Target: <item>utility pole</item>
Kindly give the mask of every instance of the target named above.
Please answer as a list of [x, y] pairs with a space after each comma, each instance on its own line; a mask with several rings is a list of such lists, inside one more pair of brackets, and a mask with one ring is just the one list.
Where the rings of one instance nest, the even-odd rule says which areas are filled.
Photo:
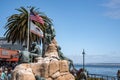
[[84, 48], [82, 53], [83, 55], [83, 70], [85, 70], [85, 55]]

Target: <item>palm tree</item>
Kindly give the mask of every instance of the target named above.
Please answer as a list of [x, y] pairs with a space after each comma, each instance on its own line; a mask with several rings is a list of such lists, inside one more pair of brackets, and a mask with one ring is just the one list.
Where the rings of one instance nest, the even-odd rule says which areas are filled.
[[[6, 23], [5, 27], [7, 30], [4, 35], [5, 35], [7, 40], [8, 40], [8, 42], [12, 41], [13, 44], [16, 42], [20, 43], [21, 45], [23, 44], [27, 44], [27, 40], [28, 36], [27, 33], [28, 35], [28, 17], [29, 13], [28, 13], [27, 9], [23, 8], [25, 7], [20, 7], [19, 9], [15, 9], [21, 13], [17, 14], [14, 14], [9, 17], [7, 21], [7, 25]], [[38, 27], [40, 27], [43, 32], [45, 32], [45, 31], [47, 27], [47, 26], [51, 26], [53, 25], [50, 18], [47, 17], [44, 13], [37, 11], [38, 10], [33, 7], [30, 7], [30, 11], [31, 11], [38, 14], [40, 16], [41, 16], [44, 21], [44, 25], [41, 24], [37, 22], [33, 21]], [[42, 39], [36, 35], [35, 35], [31, 33], [30, 34], [30, 44], [35, 41], [38, 43], [42, 43], [41, 42]]]

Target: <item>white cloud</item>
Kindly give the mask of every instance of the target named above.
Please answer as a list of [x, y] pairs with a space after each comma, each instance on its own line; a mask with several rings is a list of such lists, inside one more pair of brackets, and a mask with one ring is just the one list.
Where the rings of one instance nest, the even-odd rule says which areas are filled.
[[103, 4], [103, 6], [113, 9], [115, 9], [120, 8], [120, 0], [108, 0], [108, 2]]
[[106, 8], [107, 9], [105, 13], [105, 16], [107, 16], [111, 18], [118, 19], [120, 19], [120, 0], [108, 0], [108, 2], [102, 4], [102, 6]]

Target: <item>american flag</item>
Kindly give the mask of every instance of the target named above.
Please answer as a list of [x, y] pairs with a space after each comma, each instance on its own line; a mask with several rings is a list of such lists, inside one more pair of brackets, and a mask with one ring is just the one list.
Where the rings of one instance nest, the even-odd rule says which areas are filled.
[[44, 19], [43, 21], [42, 17], [39, 16], [39, 15], [32, 12], [30, 12], [30, 20], [36, 21], [37, 22], [43, 25], [44, 23]]

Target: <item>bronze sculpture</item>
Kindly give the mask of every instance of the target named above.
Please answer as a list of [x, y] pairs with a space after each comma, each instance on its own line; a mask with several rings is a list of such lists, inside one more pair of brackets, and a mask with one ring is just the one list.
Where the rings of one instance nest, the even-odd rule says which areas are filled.
[[29, 63], [30, 61], [30, 53], [27, 51], [26, 47], [24, 51], [20, 51], [19, 53], [19, 57], [18, 64], [25, 63]]
[[40, 48], [38, 44], [35, 42], [33, 42], [32, 45], [32, 51], [30, 51], [31, 55], [30, 53], [31, 61], [32, 62], [36, 61], [35, 60], [35, 58], [40, 57], [42, 57], [42, 53]]
[[69, 65], [69, 70], [71, 70], [71, 68], [75, 69], [74, 64], [73, 66], [73, 61], [70, 59], [64, 56], [62, 52], [61, 51], [61, 47], [59, 46], [57, 46], [58, 55], [61, 60], [66, 60], [70, 62]]

